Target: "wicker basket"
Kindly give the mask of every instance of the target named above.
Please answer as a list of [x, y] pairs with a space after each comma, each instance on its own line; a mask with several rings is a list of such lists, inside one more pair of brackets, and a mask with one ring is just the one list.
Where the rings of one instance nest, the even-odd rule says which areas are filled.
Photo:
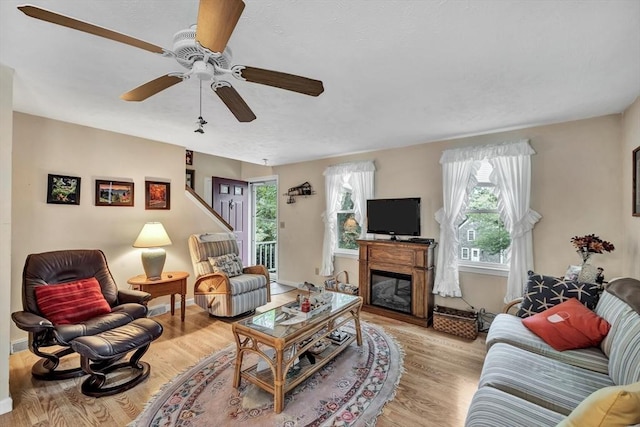
[[434, 330], [462, 337], [467, 339], [476, 340], [478, 333], [478, 316], [477, 312], [471, 311], [465, 311], [446, 307], [434, 306], [433, 325]]

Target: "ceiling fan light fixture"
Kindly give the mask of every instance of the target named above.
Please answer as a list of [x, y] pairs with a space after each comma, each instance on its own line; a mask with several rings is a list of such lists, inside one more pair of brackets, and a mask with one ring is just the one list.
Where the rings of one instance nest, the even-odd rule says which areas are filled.
[[202, 60], [194, 62], [192, 69], [192, 74], [199, 78], [201, 80], [209, 80], [213, 79], [214, 73], [214, 69], [213, 65], [209, 63]]

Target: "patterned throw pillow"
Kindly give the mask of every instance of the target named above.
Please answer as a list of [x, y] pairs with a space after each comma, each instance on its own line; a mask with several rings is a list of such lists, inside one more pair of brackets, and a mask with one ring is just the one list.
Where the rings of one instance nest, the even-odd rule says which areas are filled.
[[599, 300], [600, 290], [598, 284], [582, 283], [575, 281], [566, 281], [562, 279], [550, 276], [545, 276], [529, 272], [529, 277], [521, 306], [516, 315], [523, 318], [529, 317], [561, 303], [571, 298], [575, 298], [588, 308], [593, 310]]
[[62, 324], [70, 324], [79, 323], [100, 315], [110, 313], [111, 308], [103, 295], [99, 284], [95, 277], [83, 279], [77, 281], [60, 284], [52, 284], [44, 286], [39, 286], [35, 288], [36, 301], [39, 308], [43, 315], [55, 325]]
[[228, 254], [217, 257], [209, 257], [209, 262], [210, 262], [215, 273], [225, 273], [228, 277], [232, 277], [237, 276], [243, 274], [243, 269], [242, 262], [238, 255], [234, 254]]

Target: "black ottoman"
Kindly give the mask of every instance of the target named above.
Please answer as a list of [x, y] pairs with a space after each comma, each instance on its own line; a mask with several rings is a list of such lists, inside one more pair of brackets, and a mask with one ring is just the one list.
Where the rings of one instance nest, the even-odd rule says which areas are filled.
[[[84, 372], [90, 375], [83, 383], [81, 389], [83, 394], [94, 397], [108, 396], [128, 390], [146, 379], [150, 372], [150, 364], [140, 361], [152, 341], [159, 337], [163, 331], [161, 324], [149, 318], [139, 318], [126, 325], [96, 335], [78, 337], [70, 343], [73, 350], [81, 355], [81, 366]], [[107, 374], [121, 368], [130, 368], [133, 373], [131, 377], [125, 381], [118, 380], [113, 386], [104, 387], [107, 381]], [[127, 362], [115, 363], [134, 350], [136, 351]]]

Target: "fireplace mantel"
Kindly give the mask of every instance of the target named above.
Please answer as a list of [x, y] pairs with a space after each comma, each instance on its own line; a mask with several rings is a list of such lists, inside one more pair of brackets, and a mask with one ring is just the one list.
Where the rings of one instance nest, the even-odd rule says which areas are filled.
[[[359, 294], [363, 299], [363, 310], [396, 319], [405, 321], [426, 327], [431, 324], [433, 313], [433, 297], [432, 293], [434, 277], [433, 252], [435, 244], [417, 243], [406, 241], [378, 240], [358, 240], [359, 248]], [[411, 276], [411, 313], [407, 314], [371, 305], [371, 270], [403, 274]]]

